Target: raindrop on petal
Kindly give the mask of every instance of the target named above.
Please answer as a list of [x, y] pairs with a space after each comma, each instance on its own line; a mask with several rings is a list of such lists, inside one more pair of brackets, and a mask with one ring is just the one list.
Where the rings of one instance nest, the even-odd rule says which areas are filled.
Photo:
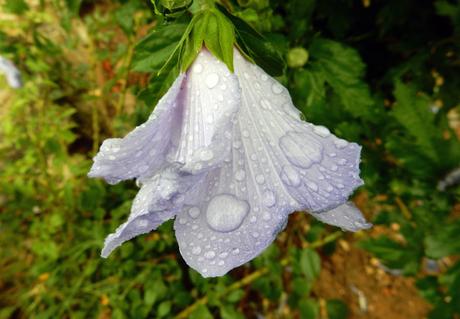
[[228, 232], [237, 229], [242, 223], [249, 211], [249, 205], [246, 201], [237, 199], [235, 196], [228, 194], [221, 194], [213, 197], [209, 203], [207, 208], [206, 215], [208, 225], [213, 229], [220, 232]]

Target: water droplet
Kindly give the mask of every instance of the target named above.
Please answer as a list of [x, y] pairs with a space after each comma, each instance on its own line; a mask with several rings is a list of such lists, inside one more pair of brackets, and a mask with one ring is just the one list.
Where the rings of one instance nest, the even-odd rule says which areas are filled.
[[259, 184], [263, 184], [265, 181], [265, 179], [263, 175], [261, 174], [260, 174], [256, 176], [256, 182]]
[[201, 73], [203, 70], [203, 66], [201, 64], [197, 63], [198, 64], [195, 64], [193, 68], [193, 72], [197, 73]]
[[235, 179], [238, 181], [243, 181], [245, 179], [246, 175], [244, 170], [238, 170], [235, 174]]
[[272, 90], [274, 94], [281, 94], [283, 90], [283, 88], [280, 84], [275, 82], [272, 86]]
[[178, 223], [182, 225], [186, 224], [187, 220], [185, 218], [181, 217], [182, 218], [179, 218], [178, 222], [180, 222]]
[[268, 76], [266, 74], [262, 74], [261, 78], [263, 82], [264, 81], [267, 81], [268, 80]]
[[200, 215], [200, 210], [199, 208], [195, 206], [195, 207], [190, 208], [188, 211], [189, 216], [195, 219]]
[[249, 205], [246, 201], [237, 199], [235, 196], [228, 194], [221, 194], [213, 197], [209, 203], [207, 208], [206, 215], [208, 225], [213, 229], [220, 232], [228, 232], [237, 229], [242, 223], [249, 211]]
[[340, 149], [344, 148], [345, 147], [349, 144], [346, 140], [340, 139], [338, 139], [334, 141], [335, 146]]
[[219, 262], [218, 260], [218, 265], [221, 266], [222, 266], [226, 263], [222, 260], [220, 260]]
[[208, 251], [204, 254], [205, 258], [209, 259], [213, 259], [215, 256], [216, 255], [214, 251]]
[[201, 252], [202, 251], [200, 246], [196, 246], [192, 248], [192, 254], [197, 255], [199, 255]]
[[271, 206], [275, 205], [276, 201], [275, 195], [272, 191], [268, 190], [269, 191], [264, 192], [262, 200], [263, 204], [268, 207], [273, 207]]
[[332, 171], [337, 171], [338, 170], [338, 166], [334, 164], [330, 167], [331, 172]]
[[242, 136], [247, 138], [248, 136], [249, 138], [250, 134], [248, 130], [243, 130], [242, 132]]
[[318, 185], [316, 183], [309, 181], [306, 182], [306, 183], [308, 187], [314, 191], [318, 191]]
[[260, 234], [258, 232], [254, 232], [251, 234], [254, 238], [258, 238]]
[[213, 88], [218, 84], [219, 80], [219, 76], [215, 73], [212, 73], [206, 76], [205, 82], [208, 88], [212, 89]]
[[342, 158], [343, 159], [339, 159], [338, 162], [340, 165], [345, 165], [347, 162], [347, 160]]
[[200, 151], [199, 155], [201, 160], [203, 161], [207, 161], [211, 160], [214, 156], [214, 154], [212, 150], [206, 149], [204, 149]]
[[242, 145], [241, 141], [236, 140], [235, 142], [234, 140], [233, 146], [235, 149], [239, 149]]
[[328, 128], [327, 128], [323, 126], [314, 126], [313, 131], [318, 135], [322, 137], [327, 137], [331, 134]]
[[269, 101], [267, 99], [263, 98], [262, 100], [261, 98], [260, 104], [263, 109], [271, 109], [271, 105]]
[[301, 181], [300, 177], [296, 170], [291, 166], [290, 165], [286, 165], [282, 167], [281, 175], [281, 179], [286, 185], [290, 186], [297, 187], [300, 185]]
[[302, 133], [296, 132], [291, 131], [282, 136], [279, 141], [279, 145], [282, 150], [285, 154], [288, 160], [294, 165], [300, 167], [307, 168], [311, 167], [315, 163], [321, 162], [322, 156], [323, 147], [320, 142], [316, 141], [307, 135]]
[[140, 228], [144, 228], [148, 227], [149, 223], [149, 221], [145, 219], [139, 219], [136, 221], [136, 225]]
[[252, 216], [250, 219], [251, 224], [252, 223], [255, 223], [257, 221], [257, 217], [256, 216]]
[[270, 220], [271, 218], [271, 214], [268, 212], [264, 212], [262, 216], [262, 219], [266, 221]]
[[229, 255], [228, 254], [227, 252], [223, 252], [219, 254], [219, 258], [225, 258]]
[[232, 254], [235, 255], [239, 254], [240, 250], [238, 248], [234, 248], [232, 251]]
[[109, 160], [114, 160], [117, 158], [115, 156], [111, 155], [109, 156]]

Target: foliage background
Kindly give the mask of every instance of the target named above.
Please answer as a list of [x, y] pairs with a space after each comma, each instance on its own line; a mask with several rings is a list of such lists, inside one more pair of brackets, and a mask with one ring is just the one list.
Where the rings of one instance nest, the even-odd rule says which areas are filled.
[[[148, 85], [150, 73], [158, 71], [155, 61], [160, 51], [150, 49], [151, 57], [134, 45], [164, 20], [155, 17], [147, 1], [23, 0], [2, 0], [0, 10], [0, 55], [12, 59], [22, 72], [24, 88], [12, 90], [0, 76], [0, 318], [345, 318], [460, 318], [460, 190], [458, 186], [460, 158], [460, 1], [366, 0], [227, 0], [221, 2], [269, 38], [289, 64], [280, 80], [289, 88], [295, 102], [308, 121], [328, 126], [338, 135], [363, 145], [362, 175], [366, 184], [356, 193], [356, 202], [376, 227], [365, 233], [349, 234], [316, 222], [300, 212], [292, 215], [288, 227], [262, 256], [222, 278], [204, 279], [185, 265], [179, 254], [170, 222], [160, 227], [158, 231], [126, 243], [107, 261], [98, 257], [104, 237], [126, 218], [137, 188], [132, 182], [109, 186], [100, 181], [85, 178], [93, 156], [104, 137], [123, 135], [146, 118], [154, 106], [140, 91]], [[337, 278], [353, 278], [345, 260], [358, 253], [364, 271], [354, 283], [333, 281]], [[400, 295], [394, 282], [403, 282], [413, 288], [413, 293]], [[326, 274], [335, 259], [346, 255], [329, 280]], [[167, 37], [162, 46], [172, 45], [175, 37]], [[363, 292], [366, 286], [375, 295], [373, 300]], [[412, 302], [418, 312], [407, 314]], [[336, 289], [345, 293], [331, 299]]]

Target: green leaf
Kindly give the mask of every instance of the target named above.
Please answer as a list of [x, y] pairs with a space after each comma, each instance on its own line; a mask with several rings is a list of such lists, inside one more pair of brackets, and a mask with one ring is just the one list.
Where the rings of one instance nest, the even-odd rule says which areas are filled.
[[283, 75], [285, 68], [285, 64], [279, 53], [271, 43], [242, 19], [231, 14], [223, 7], [219, 5], [217, 5], [220, 11], [227, 16], [234, 26], [237, 43], [242, 52], [250, 59], [251, 59], [258, 65], [268, 73], [273, 76], [279, 76]]
[[189, 317], [191, 319], [213, 319], [213, 317], [208, 308], [204, 305], [200, 304], [193, 312]]
[[301, 319], [314, 319], [318, 318], [319, 314], [319, 308], [318, 304], [314, 301], [310, 299], [304, 299], [299, 302], [299, 310]]
[[309, 281], [312, 281], [316, 279], [319, 275], [321, 267], [321, 261], [319, 256], [316, 251], [315, 251], [311, 249], [305, 249], [301, 251], [300, 256], [300, 266], [301, 270], [305, 276]]
[[213, 10], [208, 13], [204, 42], [209, 51], [217, 58], [226, 64], [230, 71], [233, 72], [233, 48], [235, 40], [234, 28], [230, 21], [219, 11]]
[[438, 259], [447, 256], [460, 254], [460, 220], [458, 220], [453, 223], [445, 225], [432, 234], [428, 235], [425, 239], [426, 253], [429, 257]]
[[348, 309], [346, 305], [343, 301], [335, 299], [330, 299], [332, 300], [327, 300], [326, 306], [328, 317], [330, 319], [346, 319], [348, 316]]
[[381, 237], [368, 239], [360, 242], [359, 246], [373, 254], [387, 266], [392, 269], [397, 270], [401, 270], [405, 274], [415, 274], [418, 270], [422, 253], [419, 247], [409, 246], [404, 246], [384, 236], [379, 236]]
[[371, 120], [375, 113], [374, 102], [370, 94], [369, 88], [363, 79], [365, 69], [365, 65], [361, 59], [357, 51], [338, 42], [321, 38], [315, 38], [311, 44], [309, 50], [315, 70], [332, 88], [340, 98], [346, 110], [350, 112], [353, 116]]
[[132, 63], [132, 70], [139, 72], [148, 72], [146, 73], [158, 72], [174, 52], [178, 45], [187, 28], [187, 24], [183, 23], [172, 23], [158, 26], [137, 44], [135, 50]]

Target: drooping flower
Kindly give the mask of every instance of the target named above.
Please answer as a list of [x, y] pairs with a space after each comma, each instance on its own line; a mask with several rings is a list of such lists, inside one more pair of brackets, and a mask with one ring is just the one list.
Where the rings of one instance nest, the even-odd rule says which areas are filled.
[[151, 231], [167, 220], [175, 218], [174, 227], [181, 254], [188, 264], [206, 277], [222, 275], [257, 256], [272, 242], [285, 225], [289, 214], [295, 211], [307, 211], [322, 221], [352, 231], [370, 227], [356, 207], [346, 201], [354, 189], [362, 184], [359, 174], [360, 146], [336, 137], [326, 128], [302, 121], [286, 89], [259, 67], [245, 60], [238, 51], [234, 50], [234, 73], [204, 48], [189, 69], [177, 78], [165, 96], [161, 99], [148, 120], [125, 137], [105, 140], [88, 176], [105, 178], [109, 183], [135, 178], [142, 186], [134, 201], [128, 221], [106, 238], [102, 256], [106, 257], [122, 243], [138, 235]]

